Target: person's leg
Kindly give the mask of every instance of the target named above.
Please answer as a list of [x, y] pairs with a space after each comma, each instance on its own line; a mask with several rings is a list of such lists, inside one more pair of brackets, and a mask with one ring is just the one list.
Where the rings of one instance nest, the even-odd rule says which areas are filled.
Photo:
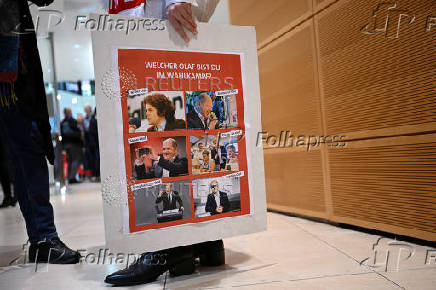
[[100, 148], [96, 147], [93, 149], [95, 150], [95, 154], [94, 157], [95, 157], [94, 161], [95, 171], [95, 177], [100, 178], [100, 156], [99, 149]]
[[67, 169], [67, 176], [68, 180], [71, 180], [73, 178], [70, 176], [74, 175], [72, 173], [72, 162], [73, 158], [72, 153], [71, 144], [66, 143], [68, 144], [63, 144], [63, 148], [66, 153]]
[[3, 140], [7, 140], [6, 143], [13, 167], [14, 183], [14, 193], [18, 200], [25, 222], [30, 243], [29, 252], [29, 262], [46, 262], [60, 264], [69, 264], [78, 263], [80, 259], [80, 254], [76, 251], [71, 250], [59, 239], [54, 222], [53, 208], [50, 202], [48, 169], [44, 151], [42, 150], [43, 146], [43, 140], [35, 122], [33, 122], [25, 117], [15, 108], [0, 108], [0, 135]]
[[53, 209], [49, 200], [49, 190], [47, 162], [42, 147], [42, 138], [37, 129], [36, 124], [22, 116], [17, 110], [12, 109], [0, 112], [0, 123], [2, 139], [6, 140], [6, 145], [10, 155], [14, 179], [14, 192], [26, 223], [27, 232], [31, 243], [35, 243], [45, 239], [50, 239], [57, 236], [53, 215]]
[[95, 147], [89, 146], [87, 149], [89, 161], [89, 167], [92, 173], [93, 181], [97, 176], [97, 169], [96, 165], [97, 159], [96, 152], [97, 154]]
[[94, 163], [91, 149], [89, 145], [87, 145], [85, 149], [84, 160], [84, 164], [87, 177], [91, 177], [94, 176], [95, 169], [94, 167]]
[[81, 146], [76, 144], [72, 144], [71, 149], [71, 159], [72, 157], [71, 164], [71, 172], [69, 172], [69, 179], [72, 180], [77, 180], [76, 177], [78, 169], [81, 163], [82, 157], [82, 150]]

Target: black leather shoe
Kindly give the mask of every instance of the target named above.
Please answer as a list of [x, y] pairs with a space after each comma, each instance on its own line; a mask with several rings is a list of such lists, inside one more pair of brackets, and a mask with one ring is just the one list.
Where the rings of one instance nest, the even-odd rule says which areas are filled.
[[175, 276], [192, 274], [195, 270], [194, 261], [193, 250], [192, 246], [188, 246], [184, 247], [179, 247], [152, 253], [143, 253], [138, 260], [127, 268], [120, 270], [109, 275], [105, 278], [105, 282], [117, 286], [126, 286], [147, 283], [155, 281], [159, 276], [169, 270], [171, 274]]
[[31, 244], [29, 248], [29, 262], [32, 263], [36, 262], [39, 263], [62, 264], [77, 264], [80, 260], [81, 256], [78, 252], [73, 250], [67, 247], [57, 236], [49, 241], [41, 242], [35, 244]]
[[222, 240], [218, 240], [216, 241], [210, 241], [197, 244], [194, 245], [195, 256], [199, 258], [201, 265], [206, 266], [219, 266], [225, 264], [225, 256], [224, 245]]

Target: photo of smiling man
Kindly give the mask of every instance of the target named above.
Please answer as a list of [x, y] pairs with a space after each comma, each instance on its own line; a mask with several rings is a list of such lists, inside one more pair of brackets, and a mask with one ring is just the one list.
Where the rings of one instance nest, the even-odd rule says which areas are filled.
[[166, 177], [174, 177], [186, 175], [188, 174], [188, 161], [186, 157], [186, 137], [182, 136], [177, 136], [173, 137], [149, 137], [148, 141], [131, 144], [132, 160], [132, 171], [134, 178], [138, 180]]

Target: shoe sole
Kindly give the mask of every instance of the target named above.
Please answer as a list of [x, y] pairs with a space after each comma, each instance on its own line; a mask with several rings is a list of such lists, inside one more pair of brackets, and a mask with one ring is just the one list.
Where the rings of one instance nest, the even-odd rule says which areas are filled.
[[149, 279], [141, 281], [129, 282], [128, 281], [124, 282], [119, 282], [113, 281], [111, 282], [106, 279], [103, 281], [106, 283], [112, 285], [116, 287], [128, 286], [132, 286], [137, 285], [149, 283], [156, 281], [157, 279], [160, 275], [157, 276], [153, 278], [153, 277]]

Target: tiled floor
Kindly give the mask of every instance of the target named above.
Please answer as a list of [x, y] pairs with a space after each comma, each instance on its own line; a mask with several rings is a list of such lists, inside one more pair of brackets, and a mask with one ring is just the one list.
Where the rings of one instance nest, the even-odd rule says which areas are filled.
[[[378, 241], [380, 237], [307, 220], [273, 213], [268, 213], [268, 231], [250, 235], [232, 238], [225, 240], [227, 262], [225, 266], [214, 268], [200, 267], [194, 275], [173, 278], [163, 275], [155, 283], [131, 287], [130, 289], [266, 289], [432, 289], [436, 289], [436, 249], [402, 242], [395, 245], [389, 244], [390, 239], [382, 239]], [[37, 269], [34, 264], [23, 264], [25, 252], [23, 245], [27, 240], [23, 220], [18, 207], [12, 208], [0, 209], [0, 289], [95, 289], [110, 287], [103, 282], [105, 276], [123, 266], [107, 263], [103, 265], [93, 261], [91, 254], [85, 262], [75, 265], [54, 265], [40, 264]], [[61, 238], [72, 248], [85, 250], [87, 254], [105, 250], [102, 210], [102, 202], [99, 194], [100, 184], [87, 183], [71, 186], [66, 195], [56, 195], [51, 198], [55, 211], [55, 221]], [[377, 242], [377, 259], [375, 264], [373, 246]], [[384, 258], [388, 250], [390, 259], [386, 263]]]

